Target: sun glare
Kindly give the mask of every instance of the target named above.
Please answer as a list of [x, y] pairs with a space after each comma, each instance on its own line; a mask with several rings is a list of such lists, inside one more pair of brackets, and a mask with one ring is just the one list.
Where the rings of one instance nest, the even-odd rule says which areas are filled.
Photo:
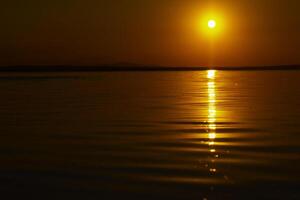
[[216, 71], [214, 70], [208, 70], [207, 73], [207, 78], [210, 79], [214, 79], [215, 77]]
[[209, 20], [208, 22], [208, 26], [210, 29], [214, 29], [216, 26], [216, 21], [214, 20]]
[[206, 9], [208, 10], [198, 11], [200, 13], [199, 15], [195, 15], [194, 20], [195, 27], [198, 32], [202, 35], [207, 38], [212, 39], [215, 41], [222, 37], [223, 39], [226, 30], [228, 29], [224, 27], [227, 27], [227, 22], [228, 22], [227, 18], [228, 17], [223, 14], [222, 10], [214, 9], [215, 10]]

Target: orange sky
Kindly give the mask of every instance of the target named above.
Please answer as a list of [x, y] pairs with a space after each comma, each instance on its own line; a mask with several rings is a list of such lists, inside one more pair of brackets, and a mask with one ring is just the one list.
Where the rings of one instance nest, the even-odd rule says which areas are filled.
[[[144, 65], [188, 66], [220, 65], [225, 66], [300, 64], [300, 16], [299, 12], [300, 0], [232, 0], [212, 1], [190, 0], [88, 0], [50, 0], [41, 1], [29, 0], [20, 2], [13, 0], [5, 3], [0, 9], [0, 23], [2, 27], [0, 34], [0, 65], [92, 65], [118, 63], [134, 63]], [[220, 30], [212, 36], [203, 30], [202, 20], [206, 17], [208, 12], [216, 16]]]

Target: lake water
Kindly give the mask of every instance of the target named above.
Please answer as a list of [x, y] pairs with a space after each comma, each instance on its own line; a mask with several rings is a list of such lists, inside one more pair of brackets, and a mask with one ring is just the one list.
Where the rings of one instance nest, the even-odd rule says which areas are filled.
[[33, 199], [193, 199], [300, 199], [300, 115], [300, 71], [212, 71], [176, 72], [108, 72], [86, 73], [0, 73], [0, 135], [0, 193], [8, 195], [13, 199], [19, 197], [29, 197]]

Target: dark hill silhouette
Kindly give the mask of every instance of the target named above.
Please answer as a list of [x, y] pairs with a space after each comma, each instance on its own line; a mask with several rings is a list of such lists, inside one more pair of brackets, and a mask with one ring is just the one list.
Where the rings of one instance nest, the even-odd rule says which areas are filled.
[[0, 72], [95, 72], [100, 71], [98, 72], [105, 71], [109, 72], [120, 71], [197, 71], [214, 69], [217, 70], [232, 71], [236, 70], [241, 71], [245, 71], [278, 70], [300, 70], [300, 65], [291, 65], [269, 66], [239, 66], [241, 67], [228, 66], [220, 67], [222, 66], [212, 67], [177, 67], [151, 66], [131, 65], [114, 65], [92, 66], [62, 66], [64, 65], [58, 66], [4, 66], [0, 67]]

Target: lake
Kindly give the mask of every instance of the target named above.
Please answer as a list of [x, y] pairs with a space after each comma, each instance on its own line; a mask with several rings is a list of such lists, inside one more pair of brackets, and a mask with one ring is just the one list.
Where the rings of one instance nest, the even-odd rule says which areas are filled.
[[25, 197], [32, 199], [191, 199], [199, 200], [224, 199], [300, 199], [300, 119], [300, 71], [210, 71], [151, 72], [27, 73], [0, 73], [0, 118], [1, 122], [0, 131], [0, 176], [1, 194], [10, 195], [10, 199]]

